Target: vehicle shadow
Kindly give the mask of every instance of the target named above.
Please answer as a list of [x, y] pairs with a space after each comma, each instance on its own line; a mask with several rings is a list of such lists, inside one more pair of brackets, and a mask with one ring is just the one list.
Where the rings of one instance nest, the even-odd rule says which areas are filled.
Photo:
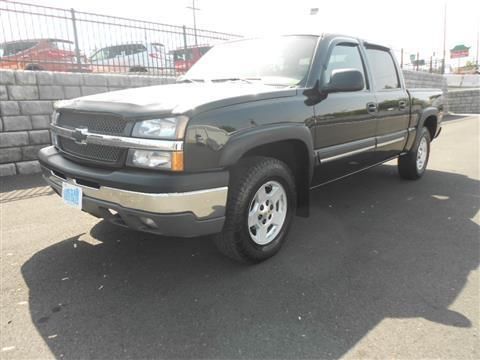
[[84, 241], [82, 234], [62, 241], [33, 255], [22, 267], [22, 274], [29, 288], [31, 318], [56, 358], [339, 358], [385, 318], [421, 318], [452, 327], [471, 327], [470, 318], [447, 308], [460, 293], [470, 272], [479, 265], [479, 227], [472, 219], [479, 209], [479, 181], [453, 173], [429, 171], [421, 181], [409, 182], [398, 179], [395, 167], [384, 165], [370, 171], [324, 187], [312, 194], [312, 211], [310, 219], [296, 218], [288, 243], [277, 256], [257, 266], [239, 265], [218, 254], [208, 237], [192, 239], [162, 238], [117, 228], [105, 222], [98, 223]]

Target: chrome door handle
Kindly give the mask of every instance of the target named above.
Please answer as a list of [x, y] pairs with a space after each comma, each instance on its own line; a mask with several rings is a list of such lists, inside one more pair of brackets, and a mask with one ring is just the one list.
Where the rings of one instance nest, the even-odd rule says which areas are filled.
[[377, 108], [377, 104], [370, 102], [372, 103], [367, 103], [367, 111], [370, 113], [376, 113], [378, 109]]

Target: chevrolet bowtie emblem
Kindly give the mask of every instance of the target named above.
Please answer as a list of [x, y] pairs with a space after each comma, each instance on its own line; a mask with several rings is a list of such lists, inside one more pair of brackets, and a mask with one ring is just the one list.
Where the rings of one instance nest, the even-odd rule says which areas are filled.
[[86, 145], [86, 140], [88, 135], [88, 129], [86, 128], [77, 128], [73, 131], [72, 136], [73, 140], [74, 138], [75, 143], [82, 145]]

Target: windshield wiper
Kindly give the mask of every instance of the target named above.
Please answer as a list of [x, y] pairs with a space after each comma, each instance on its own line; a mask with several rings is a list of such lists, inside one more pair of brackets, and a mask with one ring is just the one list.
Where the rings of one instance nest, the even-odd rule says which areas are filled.
[[249, 83], [254, 83], [254, 81], [260, 81], [263, 79], [259, 78], [251, 77], [247, 78], [233, 77], [231, 78], [224, 78], [210, 79], [211, 82], [217, 82], [236, 81], [241, 81]]
[[184, 76], [180, 76], [182, 77], [178, 78], [177, 83], [187, 83], [185, 82], [192, 83], [201, 83], [206, 82], [202, 79], [192, 79]]

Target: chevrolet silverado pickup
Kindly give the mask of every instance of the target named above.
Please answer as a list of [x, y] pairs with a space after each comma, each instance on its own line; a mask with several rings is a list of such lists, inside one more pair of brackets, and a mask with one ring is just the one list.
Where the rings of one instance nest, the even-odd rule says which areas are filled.
[[430, 143], [440, 132], [444, 109], [441, 89], [406, 89], [402, 73], [391, 50], [384, 46], [344, 35], [324, 34], [320, 35], [294, 35], [232, 41], [215, 46], [174, 84], [123, 90], [58, 102], [51, 123], [53, 146], [40, 150], [39, 157], [45, 179], [65, 202], [92, 215], [132, 229], [168, 236], [189, 237], [211, 234], [220, 251], [236, 260], [253, 263], [272, 257], [285, 241], [294, 216], [308, 216], [310, 191], [330, 182], [397, 158], [399, 175], [412, 181], [424, 175], [429, 157]]

